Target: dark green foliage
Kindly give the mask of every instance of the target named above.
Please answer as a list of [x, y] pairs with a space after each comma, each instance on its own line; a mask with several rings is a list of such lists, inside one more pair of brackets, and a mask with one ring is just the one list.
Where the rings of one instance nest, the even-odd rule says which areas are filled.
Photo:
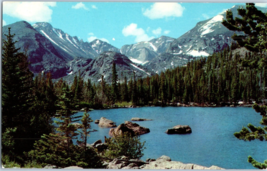
[[108, 150], [106, 150], [105, 154], [109, 159], [113, 159], [124, 155], [125, 156], [129, 157], [131, 159], [138, 159], [142, 157], [143, 155], [143, 153], [142, 153], [145, 148], [145, 146], [144, 148], [145, 142], [140, 142], [140, 137], [138, 136], [131, 136], [127, 134], [123, 134], [111, 138], [107, 143], [108, 145]]
[[90, 132], [92, 131], [88, 130], [92, 128], [91, 127], [90, 122], [94, 122], [93, 121], [90, 117], [89, 113], [85, 112], [81, 120], [82, 123], [80, 127], [81, 129], [81, 131], [80, 132], [82, 141], [76, 141], [80, 144], [81, 144], [85, 151], [86, 151], [87, 140], [87, 136], [88, 137]]
[[60, 134], [67, 142], [68, 149], [72, 143], [71, 143], [74, 138], [76, 139], [78, 134], [76, 131], [77, 131], [77, 127], [71, 123], [78, 122], [80, 117], [81, 116], [75, 116], [73, 115], [77, 112], [71, 110], [73, 110], [75, 108], [71, 94], [67, 87], [64, 87], [63, 90], [63, 94], [59, 97], [58, 106], [61, 109], [57, 111], [55, 123], [56, 123], [58, 127], [56, 129]]
[[118, 82], [118, 77], [116, 69], [116, 65], [117, 64], [113, 63], [112, 70], [112, 84], [111, 93], [112, 99], [112, 103], [115, 103], [118, 98], [118, 87], [117, 80]]
[[[49, 120], [42, 118], [42, 113], [37, 112], [36, 101], [34, 98], [34, 91], [33, 74], [30, 72], [28, 67], [29, 63], [27, 59], [26, 53], [18, 53], [19, 49], [15, 49], [15, 42], [13, 40], [14, 35], [11, 35], [11, 31], [9, 28], [9, 34], [6, 36], [8, 40], [4, 40], [3, 50], [2, 57], [2, 154], [9, 155], [10, 159], [18, 162], [23, 164], [23, 152], [28, 151], [31, 149], [35, 140], [40, 138], [43, 133], [46, 133], [47, 129], [42, 130], [42, 128], [47, 128], [49, 124]], [[52, 130], [48, 128], [50, 132]]]
[[232, 11], [228, 10], [226, 14], [226, 20], [223, 21], [222, 24], [229, 29], [235, 31], [239, 31], [243, 32], [247, 35], [246, 36], [242, 35], [234, 35], [233, 38], [241, 47], [245, 47], [249, 50], [251, 51], [260, 52], [264, 49], [266, 49], [267, 45], [266, 36], [267, 15], [262, 12], [255, 7], [255, 4], [251, 3], [247, 3], [246, 5], [246, 9], [240, 8], [238, 10], [238, 14], [243, 18], [237, 18], [233, 19], [233, 15]]
[[84, 149], [83, 147], [76, 146], [72, 144], [71, 145], [67, 145], [66, 141], [60, 136], [53, 134], [49, 134], [51, 135], [46, 135], [42, 136], [42, 139], [41, 139], [34, 144], [34, 150], [32, 150], [27, 154], [28, 158], [28, 159], [37, 161], [38, 163], [42, 163], [43, 166], [50, 164], [55, 165], [59, 167], [64, 167], [76, 165], [81, 167], [88, 168], [101, 168], [102, 166], [101, 160], [93, 149], [89, 148]]

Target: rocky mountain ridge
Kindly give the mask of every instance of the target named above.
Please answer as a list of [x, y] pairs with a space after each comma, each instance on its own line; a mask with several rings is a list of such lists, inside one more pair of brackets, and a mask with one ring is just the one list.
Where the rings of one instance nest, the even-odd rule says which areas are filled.
[[[79, 39], [75, 36], [71, 36], [60, 29], [53, 28], [51, 24], [43, 22], [39, 22], [32, 25], [24, 21], [14, 23], [3, 27], [3, 35], [8, 33], [8, 27], [11, 27], [11, 32], [16, 34], [13, 40], [17, 41], [16, 46], [21, 48], [21, 51], [27, 51], [30, 63], [30, 69], [34, 74], [51, 72], [52, 78], [57, 79], [66, 76], [66, 81], [79, 72], [84, 73], [84, 79], [92, 78], [94, 81], [98, 82], [102, 74], [106, 76], [108, 82], [110, 81], [111, 67], [113, 62], [118, 63], [118, 70], [123, 70], [119, 73], [131, 77], [134, 70], [138, 78], [159, 73], [178, 66], [184, 66], [190, 61], [197, 57], [203, 56], [205, 57], [223, 49], [231, 44], [233, 40], [231, 38], [234, 32], [230, 31], [221, 24], [222, 19], [225, 18], [226, 11], [204, 21], [198, 22], [196, 26], [177, 39], [165, 36], [163, 36], [151, 40], [129, 45], [124, 45], [120, 50], [106, 42], [97, 39], [89, 43]], [[238, 17], [237, 12], [238, 6], [231, 7], [234, 17]], [[258, 8], [264, 12], [267, 12], [267, 8]], [[98, 66], [102, 69], [97, 69]]]

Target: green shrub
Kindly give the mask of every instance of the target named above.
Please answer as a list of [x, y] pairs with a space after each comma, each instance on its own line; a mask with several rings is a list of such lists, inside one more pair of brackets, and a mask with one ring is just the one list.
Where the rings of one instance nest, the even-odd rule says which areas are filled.
[[131, 105], [133, 105], [132, 102], [128, 102], [124, 101], [122, 102], [116, 102], [115, 105], [119, 107], [133, 106]]
[[[46, 165], [48, 164], [55, 165], [62, 168], [65, 167], [76, 165], [78, 164], [79, 166], [89, 168], [102, 168], [102, 160], [94, 150], [95, 149], [87, 148], [85, 149], [79, 146], [71, 144], [68, 146], [59, 139], [61, 137], [53, 136], [51, 133], [49, 136], [45, 135], [39, 140], [34, 144], [34, 149], [27, 153], [28, 158], [29, 160], [33, 159], [38, 163], [42, 163], [42, 165]], [[26, 165], [30, 167], [33, 165], [31, 164]]]
[[145, 148], [145, 146], [144, 148], [145, 142], [140, 142], [140, 137], [138, 136], [131, 136], [128, 134], [124, 134], [117, 136], [113, 137], [107, 142], [108, 148], [105, 152], [104, 156], [109, 159], [113, 159], [122, 156], [126, 156], [132, 159], [137, 159], [141, 158], [144, 154], [142, 153]]
[[20, 168], [21, 166], [17, 163], [15, 161], [11, 161], [9, 156], [7, 155], [3, 155], [2, 153], [2, 157], [1, 161], [2, 159], [2, 164], [4, 168], [11, 168], [15, 167]]
[[37, 163], [34, 159], [34, 161], [28, 161], [24, 164], [23, 168], [42, 168], [47, 164], [42, 163], [44, 164]]

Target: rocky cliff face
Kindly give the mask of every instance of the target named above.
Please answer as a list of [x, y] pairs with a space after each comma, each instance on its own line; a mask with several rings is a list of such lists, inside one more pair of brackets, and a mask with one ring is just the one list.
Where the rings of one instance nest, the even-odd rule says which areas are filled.
[[140, 64], [144, 64], [150, 61], [162, 53], [164, 53], [170, 44], [174, 39], [174, 38], [169, 37], [165, 36], [161, 36], [160, 38], [153, 39], [149, 41], [140, 42], [136, 44], [126, 45], [123, 46], [120, 50], [121, 53], [129, 57], [129, 59], [136, 63]]
[[[99, 55], [99, 56], [80, 68], [79, 67], [79, 71], [84, 80], [91, 79], [91, 81], [96, 82], [100, 82], [101, 80], [102, 75], [103, 75], [106, 82], [110, 83], [112, 79], [112, 66], [114, 62], [116, 65], [116, 70], [118, 75], [119, 81], [123, 81], [125, 76], [126, 76], [128, 80], [132, 77], [133, 79], [133, 72], [135, 72], [136, 78], [140, 78], [152, 75], [141, 66], [139, 66], [131, 61], [127, 56], [121, 54], [116, 52], [108, 51], [109, 52], [104, 52]], [[72, 73], [65, 77], [64, 78], [67, 82], [72, 82], [75, 75], [78, 75], [78, 71], [73, 71]]]
[[39, 22], [33, 25], [33, 26], [39, 33], [43, 35], [53, 43], [57, 49], [59, 49], [63, 51], [68, 55], [74, 58], [75, 57], [94, 58], [98, 56], [101, 53], [105, 51], [114, 51], [119, 52], [119, 50], [113, 46], [107, 43], [97, 39], [89, 43], [87, 42], [83, 42], [83, 40], [77, 40], [79, 39], [75, 36], [71, 36], [63, 31], [59, 29], [53, 28], [52, 25], [46, 22]]

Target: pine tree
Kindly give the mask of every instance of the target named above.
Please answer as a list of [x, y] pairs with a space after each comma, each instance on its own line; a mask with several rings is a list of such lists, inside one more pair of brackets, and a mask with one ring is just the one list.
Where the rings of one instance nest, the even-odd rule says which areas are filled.
[[[267, 15], [262, 12], [255, 7], [255, 4], [251, 3], [246, 3], [246, 9], [240, 8], [238, 10], [238, 14], [243, 18], [237, 18], [233, 19], [233, 15], [232, 11], [228, 10], [226, 14], [226, 20], [223, 20], [222, 24], [231, 30], [236, 31], [242, 31], [246, 35], [238, 35], [234, 34], [233, 39], [238, 42], [239, 46], [244, 47], [249, 50], [254, 52], [258, 52], [261, 54], [259, 60], [257, 60], [257, 55], [254, 55], [254, 59], [251, 59], [251, 55], [249, 55], [244, 59], [243, 59], [241, 63], [243, 67], [249, 67], [251, 72], [250, 77], [250, 87], [252, 91], [257, 91], [251, 95], [254, 95], [256, 100], [260, 97], [260, 91], [256, 92], [262, 87], [261, 80], [262, 76], [261, 73], [261, 69], [264, 70], [267, 64], [267, 60], [266, 55], [262, 56], [263, 51], [267, 51], [267, 41], [266, 37], [267, 35], [266, 31], [267, 19]], [[238, 139], [247, 140], [251, 140], [258, 139], [263, 140], [263, 139], [267, 140], [266, 127], [262, 128], [263, 127], [256, 127], [251, 124], [248, 124], [249, 131], [247, 128], [243, 127], [241, 131], [234, 134]], [[263, 117], [261, 124], [263, 125], [267, 125], [266, 113], [267, 109], [266, 105], [258, 106], [256, 103], [253, 107], [255, 111], [260, 113]], [[262, 163], [258, 162], [249, 155], [248, 160], [249, 164], [250, 163], [255, 167], [261, 169], [267, 169], [267, 160]], [[252, 85], [258, 85], [256, 84], [252, 84], [253, 80], [255, 80], [252, 75], [252, 71], [257, 67], [260, 72], [260, 78], [259, 85], [252, 89]], [[258, 79], [256, 76], [256, 81]]]
[[235, 17], [237, 18], [233, 19], [233, 12], [229, 10], [226, 13], [226, 20], [223, 20], [222, 24], [229, 29], [233, 31], [241, 31], [245, 33], [247, 35], [234, 35], [233, 38], [242, 47], [244, 47], [251, 51], [260, 52], [265, 49], [266, 49], [267, 45], [267, 41], [266, 38], [267, 34], [266, 32], [267, 18], [267, 14], [265, 14], [261, 11], [257, 9], [253, 3], [247, 3], [246, 5], [246, 9], [240, 8], [238, 9], [238, 13], [242, 18]]
[[118, 97], [118, 87], [117, 80], [118, 82], [118, 77], [116, 69], [116, 65], [117, 64], [113, 63], [112, 70], [112, 88], [111, 90], [112, 102], [115, 103]]
[[73, 115], [77, 112], [71, 110], [75, 108], [75, 103], [73, 103], [70, 91], [69, 92], [68, 87], [64, 87], [63, 90], [63, 94], [59, 97], [58, 106], [60, 109], [59, 111], [58, 109], [56, 116], [57, 120], [54, 122], [58, 125], [57, 130], [58, 132], [62, 133], [62, 135], [65, 139], [67, 144], [68, 154], [69, 156], [69, 149], [73, 139], [77, 138], [78, 133], [75, 131], [77, 131], [77, 127], [72, 123], [80, 121], [79, 120], [80, 116], [75, 116]]
[[31, 149], [34, 141], [29, 133], [32, 129], [32, 123], [31, 121], [32, 117], [39, 117], [32, 114], [33, 98], [32, 93], [33, 82], [32, 78], [33, 74], [29, 71], [28, 66], [27, 56], [22, 53], [18, 53], [19, 49], [15, 47], [15, 42], [13, 40], [14, 35], [11, 35], [11, 31], [9, 27], [9, 31], [7, 35], [4, 35], [8, 38], [3, 42], [2, 63], [2, 134], [3, 138], [7, 137], [12, 139], [2, 139], [2, 151], [4, 155], [9, 153], [11, 158], [15, 160], [22, 155], [23, 151], [26, 151]]
[[90, 132], [92, 131], [88, 129], [92, 129], [91, 128], [90, 122], [94, 122], [93, 121], [90, 117], [89, 113], [85, 112], [81, 120], [82, 124], [81, 125], [81, 137], [82, 141], [77, 141], [80, 143], [81, 143], [84, 149], [84, 151], [86, 151], [87, 145], [87, 137], [88, 137]]

